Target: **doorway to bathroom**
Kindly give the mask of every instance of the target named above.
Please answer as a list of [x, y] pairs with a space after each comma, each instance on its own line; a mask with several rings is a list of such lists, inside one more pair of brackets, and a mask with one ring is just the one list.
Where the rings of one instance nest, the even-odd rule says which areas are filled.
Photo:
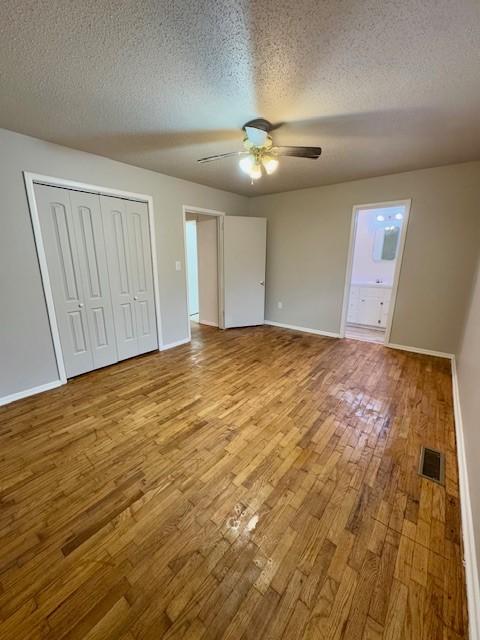
[[410, 200], [394, 202], [358, 205], [353, 208], [349, 255], [343, 307], [341, 335], [347, 338], [386, 344], [389, 342], [406, 231], [410, 206]]

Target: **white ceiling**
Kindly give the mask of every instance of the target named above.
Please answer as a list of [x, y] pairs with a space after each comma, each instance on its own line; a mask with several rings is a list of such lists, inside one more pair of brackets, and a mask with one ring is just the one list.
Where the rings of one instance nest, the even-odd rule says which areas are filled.
[[[186, 179], [250, 196], [480, 158], [480, 2], [476, 0], [195, 0], [75, 0], [2, 0], [0, 26], [0, 126]], [[276, 144], [322, 145], [323, 153], [319, 161], [283, 157], [278, 172], [251, 186], [248, 177], [240, 172], [236, 157], [201, 166], [196, 158], [241, 149], [241, 125], [255, 116], [288, 123], [273, 134]]]

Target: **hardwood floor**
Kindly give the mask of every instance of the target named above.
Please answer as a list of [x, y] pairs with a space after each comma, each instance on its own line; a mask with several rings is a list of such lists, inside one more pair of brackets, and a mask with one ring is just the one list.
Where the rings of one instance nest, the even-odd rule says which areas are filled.
[[[266, 639], [409, 639], [456, 640], [467, 637], [450, 370], [447, 360], [395, 351], [376, 344], [311, 336], [271, 327], [223, 331], [194, 325], [192, 343], [163, 353], [151, 353], [72, 380], [67, 386], [0, 408], [0, 636], [3, 640], [70, 639]], [[417, 475], [419, 448], [424, 443], [446, 452], [446, 483], [443, 487]]]

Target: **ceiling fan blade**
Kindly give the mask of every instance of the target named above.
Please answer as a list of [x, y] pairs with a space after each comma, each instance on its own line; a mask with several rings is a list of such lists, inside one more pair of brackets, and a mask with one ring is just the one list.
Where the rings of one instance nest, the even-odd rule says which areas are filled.
[[262, 129], [254, 128], [256, 127], [245, 126], [244, 128], [248, 139], [253, 146], [260, 147], [264, 145], [268, 137], [268, 132]]
[[280, 156], [286, 156], [306, 158], [313, 159], [317, 159], [320, 155], [322, 151], [320, 147], [312, 147], [290, 146], [277, 146], [272, 148], [272, 152]]
[[197, 160], [197, 162], [202, 163], [212, 162], [213, 161], [225, 158], [230, 157], [241, 155], [248, 153], [249, 152], [243, 151], [238, 151], [236, 152], [232, 152], [221, 154], [205, 157]]

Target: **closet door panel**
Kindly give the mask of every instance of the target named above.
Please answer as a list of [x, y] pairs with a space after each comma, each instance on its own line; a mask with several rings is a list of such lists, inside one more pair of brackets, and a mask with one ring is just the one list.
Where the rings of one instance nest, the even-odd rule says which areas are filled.
[[148, 208], [146, 203], [127, 201], [126, 208], [128, 219], [128, 226], [130, 250], [132, 269], [132, 283], [134, 295], [134, 305], [138, 344], [138, 353], [144, 353], [158, 348], [158, 342], [153, 284], [153, 277]]
[[119, 198], [100, 196], [106, 250], [115, 328], [116, 332], [118, 357], [120, 360], [135, 356], [139, 353], [138, 348], [136, 320], [135, 315], [129, 235], [129, 227], [126, 206], [126, 201]]
[[67, 378], [93, 370], [93, 358], [88, 327], [88, 322], [83, 296], [81, 270], [77, 250], [77, 241], [68, 190], [42, 185], [35, 185], [35, 193], [49, 275]]
[[75, 231], [78, 242], [78, 252], [82, 275], [85, 306], [89, 325], [94, 367], [96, 368], [112, 364], [118, 360], [110, 290], [99, 196], [94, 194], [71, 191], [70, 196]]

